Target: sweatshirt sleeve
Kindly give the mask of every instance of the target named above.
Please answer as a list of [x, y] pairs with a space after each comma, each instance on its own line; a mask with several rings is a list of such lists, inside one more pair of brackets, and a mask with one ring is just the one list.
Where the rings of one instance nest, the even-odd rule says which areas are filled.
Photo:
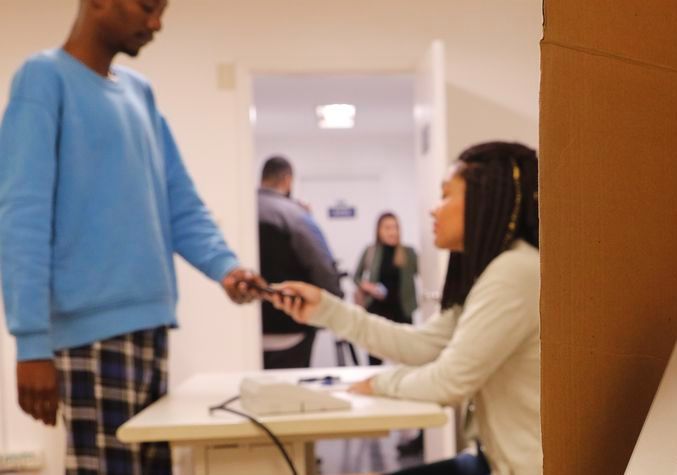
[[291, 235], [291, 245], [301, 264], [306, 270], [311, 283], [335, 295], [342, 297], [343, 293], [341, 289], [339, 276], [325, 238], [315, 221], [309, 215], [305, 214], [290, 227]]
[[365, 268], [366, 257], [369, 247], [367, 247], [362, 253], [359, 260], [357, 267], [353, 276], [353, 281], [358, 288], [361, 283]]
[[407, 365], [421, 365], [434, 361], [445, 347], [454, 330], [455, 318], [453, 309], [430, 318], [424, 325], [417, 327], [407, 324], [396, 323], [380, 316], [368, 313], [362, 307], [346, 303], [324, 292], [320, 306], [310, 320], [311, 325], [329, 328], [340, 337], [347, 339], [368, 350], [371, 354]]
[[51, 249], [56, 165], [57, 116], [45, 103], [19, 94], [11, 98], [0, 129], [0, 273], [8, 329], [17, 340], [17, 357], [18, 361], [53, 358], [49, 334], [50, 326]]
[[239, 265], [237, 257], [227, 244], [208, 210], [200, 198], [190, 177], [181, 159], [180, 154], [168, 125], [165, 120], [161, 118], [161, 128], [166, 164], [172, 240], [174, 251], [178, 252], [183, 258], [214, 281], [221, 281], [228, 273]]
[[419, 273], [418, 260], [418, 256], [416, 252], [413, 248], [409, 248], [409, 254], [412, 265], [412, 269], [413, 275], [417, 275]]
[[494, 279], [483, 282], [471, 291], [452, 337], [437, 359], [419, 367], [398, 367], [380, 374], [373, 379], [376, 394], [394, 397], [429, 401], [443, 404], [456, 405], [477, 392], [497, 368], [504, 363], [526, 339], [538, 330], [538, 320], [532, 317], [537, 314], [523, 288], [505, 280]]

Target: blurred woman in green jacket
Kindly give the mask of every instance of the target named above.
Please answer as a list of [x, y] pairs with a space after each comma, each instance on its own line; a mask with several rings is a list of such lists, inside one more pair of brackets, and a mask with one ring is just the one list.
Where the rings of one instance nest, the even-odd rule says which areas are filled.
[[[355, 296], [356, 302], [370, 312], [384, 317], [395, 322], [404, 323], [412, 323], [412, 314], [417, 306], [415, 283], [415, 276], [418, 271], [417, 255], [413, 248], [402, 245], [400, 241], [400, 228], [398, 218], [392, 212], [385, 212], [378, 218], [376, 229], [376, 239], [374, 244], [367, 247], [362, 254], [354, 276], [354, 280], [357, 288]], [[369, 360], [370, 364], [375, 365], [381, 364], [381, 360], [370, 355]]]

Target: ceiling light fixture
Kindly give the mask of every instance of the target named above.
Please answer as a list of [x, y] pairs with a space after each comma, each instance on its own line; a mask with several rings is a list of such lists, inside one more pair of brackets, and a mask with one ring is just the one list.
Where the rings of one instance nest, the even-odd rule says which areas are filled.
[[320, 128], [329, 129], [346, 129], [353, 128], [355, 123], [356, 107], [350, 104], [329, 104], [316, 107], [316, 112], [319, 120], [318, 124]]

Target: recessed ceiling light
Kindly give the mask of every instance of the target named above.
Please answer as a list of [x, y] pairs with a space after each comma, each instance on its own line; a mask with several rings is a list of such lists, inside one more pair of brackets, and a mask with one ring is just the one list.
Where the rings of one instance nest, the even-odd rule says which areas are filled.
[[329, 104], [316, 107], [316, 112], [319, 120], [318, 124], [320, 128], [331, 129], [346, 129], [354, 127], [356, 112], [356, 106], [349, 104]]

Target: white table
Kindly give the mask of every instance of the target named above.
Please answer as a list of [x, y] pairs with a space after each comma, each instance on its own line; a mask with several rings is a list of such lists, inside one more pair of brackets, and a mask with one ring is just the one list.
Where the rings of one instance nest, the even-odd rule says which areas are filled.
[[[193, 377], [121, 426], [116, 435], [125, 443], [168, 441], [177, 452], [190, 455], [181, 462], [180, 473], [191, 472], [196, 475], [229, 474], [288, 474], [290, 471], [281, 454], [264, 433], [252, 423], [242, 417], [222, 411], [210, 415], [208, 408], [238, 394], [240, 381], [244, 376], [261, 375], [264, 371], [226, 374], [200, 374]], [[352, 367], [269, 371], [264, 372], [295, 383], [302, 377], [340, 376], [341, 381], [333, 394], [351, 401], [352, 410], [261, 417], [260, 421], [266, 424], [283, 443], [300, 475], [313, 475], [315, 464], [313, 442], [319, 439], [385, 436], [391, 430], [442, 426], [447, 420], [446, 412], [437, 404], [361, 396], [345, 392], [348, 383], [364, 379], [383, 369], [371, 367]], [[237, 402], [230, 407], [241, 409]]]

